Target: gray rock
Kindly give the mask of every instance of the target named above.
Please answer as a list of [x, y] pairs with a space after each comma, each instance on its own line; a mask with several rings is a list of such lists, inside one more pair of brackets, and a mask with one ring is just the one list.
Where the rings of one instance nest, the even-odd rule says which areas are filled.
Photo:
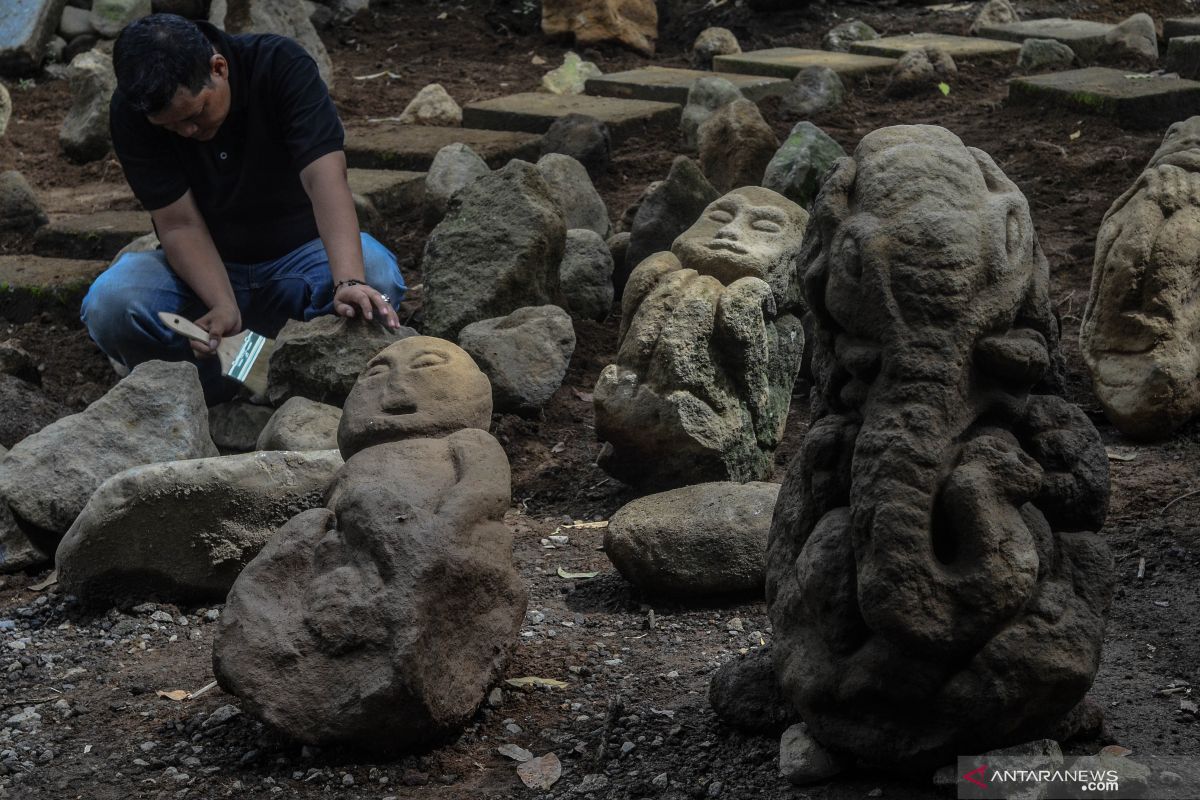
[[1046, 70], [1060, 68], [1067, 68], [1073, 65], [1076, 59], [1076, 55], [1070, 46], [1058, 41], [1050, 39], [1027, 39], [1023, 42], [1018, 59], [1018, 69], [1028, 72], [1040, 72]]
[[560, 268], [560, 284], [567, 307], [572, 315], [580, 318], [601, 321], [610, 313], [614, 297], [613, 280], [614, 259], [606, 242], [592, 230], [574, 229], [567, 232], [564, 255]]
[[5, 411], [0, 417], [0, 444], [10, 447], [41, 430], [50, 424], [70, 414], [68, 408], [46, 396], [38, 386], [9, 374], [0, 374], [0, 405]]
[[567, 229], [588, 229], [606, 238], [611, 230], [611, 224], [604, 201], [594, 187], [588, 174], [582, 164], [569, 156], [558, 154], [547, 154], [537, 162], [537, 166], [563, 213], [564, 223]]
[[59, 585], [87, 603], [153, 597], [174, 602], [208, 602], [224, 600], [238, 575], [281, 525], [297, 514], [322, 505], [326, 490], [343, 461], [337, 450], [306, 453], [276, 451], [161, 463], [132, 468], [110, 478], [97, 489], [59, 545], [56, 555]]
[[1008, 0], [988, 0], [976, 16], [969, 30], [971, 35], [975, 35], [981, 30], [990, 26], [1006, 24], [1018, 22], [1020, 18], [1016, 10]]
[[611, 159], [611, 135], [606, 124], [595, 118], [587, 115], [573, 113], [557, 118], [541, 140], [541, 155], [557, 153], [569, 156], [583, 164], [594, 181], [607, 170]]
[[[12, 340], [0, 341], [0, 374], [13, 376], [29, 383], [40, 386], [42, 382], [41, 374], [33, 356]], [[6, 404], [6, 410], [11, 410]]]
[[454, 339], [466, 324], [505, 315], [521, 307], [561, 303], [558, 271], [565, 245], [566, 228], [558, 201], [539, 170], [530, 163], [514, 160], [503, 168], [481, 178], [453, 195], [445, 219], [431, 232], [423, 256], [425, 331], [432, 336]]
[[3, 137], [5, 133], [12, 114], [12, 105], [11, 96], [3, 83], [0, 83], [0, 137]]
[[802, 722], [793, 725], [786, 729], [781, 736], [779, 761], [780, 765], [780, 775], [794, 785], [804, 786], [826, 780], [844, 771], [846, 764], [835, 755], [827, 750], [809, 734], [807, 725]]
[[92, 50], [75, 58], [67, 69], [67, 76], [72, 90], [72, 105], [67, 114], [59, 133], [59, 143], [69, 159], [81, 163], [93, 161], [106, 157], [111, 145], [109, 126], [109, 104], [117, 83], [111, 58], [100, 50]]
[[255, 450], [259, 435], [274, 413], [274, 408], [236, 399], [209, 408], [209, 428], [214, 444], [223, 451], [230, 451], [242, 453]]
[[479, 321], [464, 327], [459, 336], [459, 344], [475, 361], [491, 381], [494, 411], [499, 412], [531, 413], [541, 408], [561, 385], [576, 343], [570, 316], [557, 305], [520, 308], [505, 317]]
[[[46, 46], [45, 53], [46, 60], [51, 64], [60, 64], [64, 63], [63, 56], [67, 44], [66, 40], [59, 36], [55, 35], [49, 41]], [[0, 126], [0, 136], [3, 133], [2, 126]]]
[[426, 175], [426, 220], [428, 224], [436, 224], [444, 217], [451, 197], [454, 193], [475, 180], [491, 172], [486, 162], [467, 145], [460, 143], [454, 143], [442, 147], [435, 156]]
[[857, 19], [853, 19], [836, 26], [826, 33], [822, 41], [822, 46], [824, 50], [839, 52], [848, 52], [853, 44], [860, 41], [867, 41], [879, 38], [879, 34], [869, 25]]
[[645, 592], [702, 600], [713, 595], [762, 593], [767, 536], [779, 488], [778, 484], [717, 482], [687, 486], [633, 500], [614, 514], [604, 536], [605, 552], [622, 576]]
[[692, 64], [695, 68], [707, 70], [712, 68], [714, 56], [735, 54], [743, 52], [735, 35], [729, 29], [721, 27], [710, 27], [700, 33], [692, 46], [691, 57]]
[[138, 365], [132, 373], [84, 411], [59, 420], [16, 444], [0, 464], [0, 496], [5, 497], [19, 522], [42, 529], [53, 546], [70, 527], [96, 488], [110, 477], [129, 468], [152, 463], [219, 455], [209, 435], [207, 411], [195, 366], [190, 363], [153, 361]]
[[923, 92], [929, 93], [937, 91], [938, 83], [949, 81], [957, 75], [957, 67], [952, 57], [944, 50], [932, 46], [924, 48], [912, 50], [901, 57], [893, 68], [887, 92], [895, 96], [908, 96]]
[[132, 21], [151, 14], [151, 0], [93, 0], [90, 15], [91, 27], [100, 35], [109, 39], [115, 39], [122, 29]]
[[832, 165], [846, 154], [840, 145], [816, 126], [808, 122], [800, 122], [793, 128], [788, 137], [767, 166], [762, 185], [779, 193], [806, 208], [815, 197], [820, 185], [821, 178]]
[[341, 406], [367, 362], [382, 349], [401, 339], [415, 335], [415, 331], [404, 326], [392, 332], [376, 322], [327, 314], [307, 322], [290, 319], [278, 336], [269, 363], [267, 397], [272, 404], [278, 406], [291, 397], [304, 397], [319, 402]]
[[31, 187], [21, 173], [15, 170], [0, 173], [0, 230], [33, 230], [48, 223], [48, 219], [41, 207]]
[[627, 231], [615, 234], [607, 240], [606, 244], [612, 258], [614, 266], [614, 299], [617, 291], [615, 284], [617, 273], [623, 273], [627, 276], [630, 270], [625, 269], [627, 255], [632, 234]]
[[[9, 573], [47, 564], [51, 561], [50, 556], [33, 545], [28, 537], [15, 520], [7, 504], [0, 497], [0, 573]], [[4, 454], [0, 453], [0, 464]]]
[[809, 117], [835, 109], [842, 104], [845, 94], [845, 87], [839, 75], [832, 69], [822, 66], [811, 66], [803, 69], [795, 76], [791, 85], [781, 98], [780, 108], [784, 113], [793, 117]]
[[462, 109], [440, 84], [435, 83], [424, 86], [402, 111], [399, 120], [400, 124], [427, 125], [449, 127], [461, 126], [462, 120]]
[[563, 64], [542, 76], [542, 89], [553, 94], [562, 95], [578, 95], [584, 93], [588, 79], [601, 77], [603, 73], [595, 63], [584, 60], [574, 52], [569, 51], [565, 54]]
[[58, 30], [61, 36], [67, 40], [82, 35], [92, 34], [96, 32], [90, 20], [91, 15], [89, 10], [68, 5], [63, 11]]
[[315, 61], [322, 79], [327, 87], [333, 88], [333, 66], [326, 49], [310, 20], [301, 0], [237, 0], [227, 4], [219, 2], [213, 3], [210, 16], [211, 21], [231, 34], [252, 33], [272, 33], [286, 36], [299, 42]]
[[756, 104], [747, 100], [738, 100], [719, 109], [700, 126], [698, 137], [701, 170], [718, 192], [726, 192], [739, 187], [760, 185], [767, 165], [781, 145], [772, 129], [763, 118]]
[[1179, 73], [1180, 77], [1193, 80], [1200, 76], [1200, 36], [1181, 36], [1169, 39], [1165, 65], [1165, 69], [1169, 72]]
[[790, 707], [778, 684], [769, 646], [752, 649], [747, 655], [727, 662], [715, 671], [709, 684], [708, 695], [709, 702], [717, 716], [725, 723], [742, 730], [756, 733], [779, 734], [787, 727], [797, 721], [797, 715]]
[[1158, 60], [1158, 50], [1157, 35], [1153, 19], [1147, 13], [1136, 13], [1113, 28], [1105, 37], [1104, 58], [1112, 60], [1132, 60], [1147, 66], [1156, 64]]
[[643, 198], [634, 219], [626, 257], [614, 273], [614, 286], [616, 294], [620, 295], [631, 270], [653, 253], [669, 250], [676, 237], [691, 227], [706, 207], [720, 196], [694, 160], [680, 156], [675, 159], [665, 180], [655, 189]]
[[713, 76], [698, 78], [689, 89], [687, 101], [681, 115], [680, 126], [683, 142], [686, 148], [694, 149], [698, 147], [700, 126], [712, 116], [719, 108], [744, 98], [740, 91], [726, 78]]
[[337, 430], [342, 414], [341, 409], [301, 397], [293, 397], [287, 401], [276, 411], [260, 434], [255, 449], [262, 451], [275, 450], [309, 451], [337, 448]]
[[29, 2], [4, 2], [5, 23], [0, 32], [0, 75], [11, 77], [22, 77], [36, 74], [42, 65], [46, 44], [53, 35], [59, 23], [66, 0], [33, 0]]

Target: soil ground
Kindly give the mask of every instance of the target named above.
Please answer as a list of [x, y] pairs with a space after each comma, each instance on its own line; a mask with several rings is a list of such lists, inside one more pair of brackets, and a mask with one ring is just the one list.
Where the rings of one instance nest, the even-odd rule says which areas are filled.
[[[530, 614], [506, 676], [542, 676], [567, 681], [566, 690], [507, 691], [499, 708], [485, 707], [459, 740], [397, 761], [378, 761], [355, 753], [311, 750], [280, 739], [243, 714], [206, 727], [207, 715], [234, 700], [215, 689], [190, 702], [159, 698], [155, 690], [196, 689], [210, 682], [212, 631], [202, 609], [157, 606], [84, 611], [56, 592], [32, 588], [46, 573], [0, 578], [0, 628], [8, 641], [0, 662], [0, 702], [7, 716], [32, 705], [43, 718], [0, 744], [0, 796], [19, 798], [328, 797], [533, 798], [495, 746], [509, 742], [562, 759], [564, 776], [547, 796], [566, 797], [590, 774], [608, 781], [590, 797], [920, 798], [937, 796], [929, 780], [861, 770], [804, 790], [778, 778], [777, 739], [746, 736], [718, 723], [704, 697], [711, 672], [730, 657], [770, 642], [770, 627], [762, 601], [725, 602], [700, 609], [640, 595], [616, 574], [601, 550], [602, 530], [569, 528], [570, 545], [546, 550], [539, 541], [567, 521], [605, 519], [636, 494], [599, 470], [589, 394], [601, 369], [614, 356], [617, 321], [577, 324], [578, 343], [565, 384], [538, 419], [499, 416], [493, 426], [513, 465], [515, 559], [530, 588]], [[1075, 341], [1091, 274], [1095, 232], [1108, 205], [1132, 182], [1161, 139], [1162, 131], [1124, 132], [1103, 119], [1007, 108], [1007, 66], [980, 61], [963, 67], [950, 92], [897, 102], [885, 96], [880, 82], [858, 84], [844, 107], [812, 120], [850, 150], [869, 130], [896, 123], [939, 123], [988, 153], [1026, 195], [1051, 266], [1053, 296], [1063, 318], [1069, 399], [1086, 409], [1109, 445], [1133, 460], [1112, 462], [1112, 499], [1105, 532], [1117, 558], [1118, 583], [1100, 671], [1090, 695], [1106, 712], [1108, 736], [1142, 756], [1200, 754], [1200, 722], [1179, 712], [1179, 695], [1158, 693], [1174, 681], [1200, 682], [1200, 601], [1194, 587], [1200, 568], [1199, 496], [1180, 498], [1198, 487], [1200, 425], [1192, 424], [1164, 444], [1131, 446], [1106, 423], [1090, 390]], [[426, 83], [440, 81], [460, 103], [536, 88], [543, 70], [534, 57], [558, 64], [567, 48], [540, 35], [536, 2], [378, 3], [365, 17], [323, 34], [336, 68], [335, 100], [346, 121], [393, 115]], [[979, 3], [932, 10], [895, 3], [828, 3], [771, 15], [753, 15], [736, 3], [665, 2], [660, 53], [651, 60], [607, 47], [581, 52], [608, 73], [646, 63], [684, 67], [691, 39], [708, 24], [731, 27], [747, 50], [770, 46], [817, 46], [824, 31], [845, 18], [860, 17], [885, 34], [922, 30], [964, 33]], [[65, 83], [47, 77], [12, 87], [16, 114], [0, 154], [0, 169], [19, 168], [50, 206], [134, 207], [113, 157], [78, 167], [61, 158], [55, 138], [70, 99]], [[13, 338], [39, 360], [48, 394], [77, 410], [98, 397], [116, 380], [69, 308], [45, 308], [23, 323], [0, 321], [0, 339]], [[667, 169], [676, 149], [664, 139], [628, 141], [598, 185], [614, 219]], [[1075, 16], [1114, 21], [1141, 10], [1161, 19], [1195, 12], [1189, 2], [1031, 2], [1019, 3], [1026, 17]], [[428, 230], [400, 219], [387, 230], [387, 243], [400, 254], [410, 284], [420, 283], [420, 255]], [[798, 385], [775, 481], [807, 429], [807, 387]], [[0, 253], [29, 252], [29, 237], [0, 237]], [[793, 124], [768, 100], [763, 111], [782, 136]], [[557, 569], [600, 572], [591, 580], [563, 580]], [[382, 71], [401, 76], [360, 82], [354, 77]], [[155, 610], [166, 610], [176, 622], [153, 621]], [[1083, 742], [1074, 752], [1094, 752], [1101, 742]]]

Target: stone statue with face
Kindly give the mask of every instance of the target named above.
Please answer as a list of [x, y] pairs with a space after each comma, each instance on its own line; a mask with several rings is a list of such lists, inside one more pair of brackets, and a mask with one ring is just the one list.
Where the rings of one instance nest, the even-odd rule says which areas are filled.
[[328, 492], [325, 507], [299, 514], [283, 527], [238, 578], [230, 593], [213, 651], [217, 680], [260, 718], [301, 741], [321, 745], [343, 743], [392, 753], [455, 733], [471, 717], [502, 670], [526, 610], [526, 591], [513, 566], [511, 534], [501, 521], [510, 503], [510, 468], [501, 446], [489, 434], [491, 395], [489, 382], [463, 350], [448, 341], [418, 335], [390, 345], [371, 360], [347, 399], [337, 439], [346, 461]]
[[1200, 116], [1170, 126], [1161, 146], [1133, 186], [1114, 202], [1104, 218], [1097, 239], [1091, 290], [1080, 333], [1081, 349], [1092, 378], [1094, 390], [1111, 422], [1124, 434], [1141, 440], [1167, 437], [1200, 411]]
[[670, 252], [652, 254], [632, 272], [623, 297], [617, 361], [603, 370], [594, 394], [598, 436], [610, 445], [600, 463], [614, 476], [633, 484], [661, 488], [712, 480], [756, 481], [769, 474], [772, 454], [781, 436], [803, 347], [798, 283], [792, 278], [808, 214], [796, 204], [769, 189], [746, 186], [717, 199], [674, 243]]

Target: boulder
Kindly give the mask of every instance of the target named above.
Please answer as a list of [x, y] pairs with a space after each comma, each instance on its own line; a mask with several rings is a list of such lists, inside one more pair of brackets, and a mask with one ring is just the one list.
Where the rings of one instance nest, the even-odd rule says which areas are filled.
[[119, 600], [152, 598], [179, 603], [223, 601], [239, 573], [283, 524], [298, 513], [322, 505], [326, 490], [343, 461], [337, 450], [316, 452], [264, 452], [154, 464], [132, 468], [108, 479], [94, 493], [58, 547], [55, 558], [60, 586], [89, 604]]
[[41, 207], [32, 189], [22, 174], [14, 169], [0, 173], [0, 230], [17, 230], [30, 231], [48, 223], [48, 219]]
[[691, 54], [691, 62], [696, 69], [711, 70], [714, 57], [721, 55], [730, 55], [743, 52], [735, 35], [729, 29], [720, 27], [710, 27], [700, 33], [693, 44]]
[[560, 268], [560, 284], [567, 307], [572, 316], [599, 321], [605, 319], [611, 311], [614, 296], [613, 279], [614, 258], [606, 242], [591, 229], [574, 229], [567, 232], [564, 255]]
[[815, 198], [823, 176], [832, 165], [846, 154], [840, 145], [816, 126], [806, 121], [797, 124], [767, 166], [762, 183], [764, 187], [774, 190], [802, 206], [808, 207]]
[[651, 192], [643, 197], [633, 221], [626, 257], [614, 270], [614, 289], [617, 296], [621, 294], [631, 270], [653, 253], [669, 250], [673, 241], [693, 224], [707, 206], [720, 196], [695, 162], [685, 156], [678, 156], [673, 162], [667, 177]]
[[541, 84], [543, 90], [557, 95], [578, 95], [584, 93], [587, 79], [602, 77], [603, 73], [595, 63], [583, 60], [578, 54], [569, 51], [565, 54], [563, 64], [543, 75]]
[[462, 125], [462, 109], [440, 84], [433, 83], [422, 88], [403, 110], [398, 120], [400, 124], [427, 125], [449, 127], [457, 127]]
[[541, 140], [541, 155], [556, 153], [569, 156], [582, 163], [592, 180], [598, 179], [607, 169], [611, 160], [611, 137], [607, 125], [596, 118], [581, 114], [573, 113], [557, 118]]
[[719, 192], [726, 192], [736, 188], [761, 184], [766, 167], [780, 146], [777, 136], [763, 118], [756, 104], [747, 100], [738, 100], [719, 109], [700, 126], [698, 137], [700, 166], [704, 174]]
[[97, 33], [91, 22], [91, 12], [87, 9], [68, 5], [63, 11], [58, 30], [60, 34], [66, 41], [79, 36]]
[[261, 451], [277, 450], [294, 451], [313, 451], [337, 448], [337, 430], [343, 412], [338, 407], [316, 402], [303, 397], [293, 397], [286, 401], [274, 414], [263, 429], [257, 441], [255, 449]]
[[316, 30], [309, 19], [302, 0], [230, 0], [226, 3], [217, 2], [212, 4], [210, 21], [232, 34], [253, 33], [273, 33], [289, 37], [299, 42], [317, 64], [321, 78], [329, 89], [333, 87], [333, 67], [327, 51]]
[[573, 36], [576, 44], [581, 47], [605, 43], [618, 43], [647, 56], [653, 55], [658, 32], [658, 12], [654, 0], [542, 0], [542, 31], [549, 36]]
[[799, 71], [793, 80], [791, 85], [783, 95], [780, 104], [781, 111], [792, 117], [806, 118], [835, 109], [842, 104], [845, 94], [845, 87], [839, 75], [832, 69], [822, 66], [809, 66]]
[[441, 148], [435, 156], [426, 175], [426, 222], [434, 225], [444, 217], [451, 196], [460, 189], [477, 179], [492, 172], [486, 162], [467, 145], [460, 143], [452, 143]]
[[952, 57], [945, 51], [936, 47], [930, 46], [920, 49], [911, 50], [901, 57], [893, 68], [887, 92], [894, 96], [907, 96], [938, 91], [938, 84], [949, 81], [957, 75], [957, 67]]
[[801, 722], [788, 727], [781, 736], [779, 761], [780, 775], [794, 785], [802, 786], [822, 782], [844, 771], [847, 765], [842, 759], [830, 752], [811, 736], [805, 723]]
[[611, 224], [605, 204], [593, 184], [584, 166], [569, 156], [558, 154], [547, 154], [537, 162], [537, 166], [562, 212], [566, 229], [588, 229], [603, 237], [607, 237], [611, 231]]
[[445, 219], [430, 234], [423, 256], [425, 331], [432, 335], [454, 338], [466, 324], [503, 315], [526, 306], [561, 303], [558, 271], [565, 245], [566, 228], [557, 198], [536, 166], [515, 159], [504, 167], [473, 182], [452, 196]]
[[1016, 10], [1008, 0], [988, 0], [976, 16], [969, 30], [970, 34], [975, 35], [980, 31], [991, 26], [1008, 24], [1018, 22], [1020, 18]]
[[646, 593], [703, 601], [715, 595], [762, 595], [767, 538], [779, 485], [759, 482], [746, 483], [718, 482], [697, 484], [639, 498], [621, 508], [611, 519], [603, 537], [605, 552], [622, 576]]
[[533, 413], [539, 410], [562, 384], [576, 343], [571, 317], [558, 306], [522, 307], [505, 317], [484, 320], [465, 326], [459, 335], [459, 344], [473, 359], [491, 382], [493, 405], [495, 412]]
[[1106, 34], [1103, 55], [1106, 60], [1133, 61], [1145, 66], [1151, 66], [1157, 63], [1159, 54], [1156, 30], [1153, 18], [1145, 13], [1137, 13], [1117, 25]]
[[869, 25], [857, 19], [852, 19], [838, 25], [828, 31], [822, 39], [822, 48], [828, 51], [841, 52], [849, 52], [853, 44], [860, 41], [867, 41], [879, 38], [879, 34]]
[[82, 163], [98, 160], [107, 156], [111, 146], [109, 127], [109, 105], [116, 86], [116, 79], [111, 58], [101, 50], [91, 50], [74, 59], [66, 71], [72, 94], [72, 104], [60, 129], [59, 140], [62, 149], [71, 160]]
[[1075, 63], [1076, 56], [1071, 47], [1061, 42], [1050, 39], [1027, 39], [1023, 42], [1018, 58], [1018, 69], [1027, 72], [1040, 72], [1052, 69], [1069, 68]]
[[709, 683], [708, 694], [709, 703], [722, 722], [747, 732], [777, 735], [796, 721], [795, 712], [790, 709], [777, 682], [769, 646], [751, 649], [745, 656], [733, 658], [717, 669]]
[[209, 408], [209, 428], [214, 443], [221, 451], [242, 453], [255, 450], [259, 435], [274, 413], [274, 408], [235, 399]]
[[10, 374], [0, 374], [0, 405], [5, 413], [0, 416], [0, 444], [9, 447], [41, 430], [50, 424], [70, 414], [70, 409], [51, 399], [35, 384]]
[[686, 104], [681, 115], [680, 126], [684, 145], [693, 150], [698, 146], [700, 126], [712, 116], [719, 108], [744, 98], [740, 91], [727, 79], [722, 77], [713, 76], [698, 78], [690, 87]]
[[151, 0], [93, 0], [91, 6], [90, 21], [92, 29], [104, 38], [115, 39], [126, 25], [151, 13]]

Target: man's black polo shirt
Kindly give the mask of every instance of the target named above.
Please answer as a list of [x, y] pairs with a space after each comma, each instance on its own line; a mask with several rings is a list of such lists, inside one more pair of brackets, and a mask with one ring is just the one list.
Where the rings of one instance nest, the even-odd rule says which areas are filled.
[[147, 210], [160, 209], [179, 199], [190, 188], [220, 254], [225, 262], [252, 263], [276, 259], [319, 236], [311, 203], [300, 182], [299, 172], [319, 157], [343, 148], [344, 133], [333, 103], [312, 59], [297, 42], [274, 34], [229, 35], [207, 23], [198, 22], [199, 27], [229, 63], [231, 110], [213, 140], [206, 142], [187, 139], [151, 124], [142, 113], [132, 109], [119, 91], [114, 93], [109, 110], [113, 144], [132, 190]]

